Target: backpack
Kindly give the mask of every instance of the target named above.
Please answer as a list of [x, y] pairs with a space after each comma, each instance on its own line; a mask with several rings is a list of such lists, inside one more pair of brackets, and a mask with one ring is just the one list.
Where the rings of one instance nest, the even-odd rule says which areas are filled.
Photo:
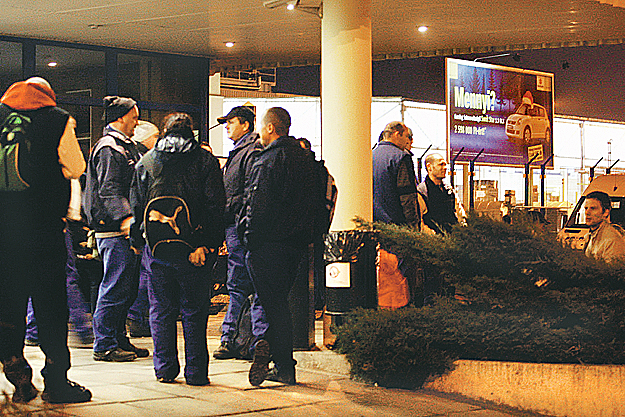
[[334, 215], [338, 194], [338, 189], [336, 185], [334, 177], [330, 174], [323, 160], [315, 160], [314, 164], [317, 175], [317, 184], [319, 188], [319, 194], [320, 200], [317, 208], [315, 212], [314, 231], [315, 236], [319, 236], [327, 234], [330, 228]]
[[142, 161], [146, 169], [154, 179], [148, 191], [149, 200], [144, 211], [144, 223], [146, 240], [154, 258], [169, 262], [179, 262], [188, 259], [189, 254], [196, 248], [191, 244], [194, 228], [191, 223], [190, 214], [186, 201], [182, 197], [167, 195], [159, 195], [158, 189], [163, 178], [159, 175], [154, 176], [155, 162], [152, 154], [148, 153], [143, 157]]
[[30, 118], [17, 112], [10, 112], [0, 126], [0, 191], [22, 191], [27, 189], [30, 185], [31, 178], [34, 168], [30, 153], [31, 147], [31, 142], [28, 136], [28, 132], [31, 122]]

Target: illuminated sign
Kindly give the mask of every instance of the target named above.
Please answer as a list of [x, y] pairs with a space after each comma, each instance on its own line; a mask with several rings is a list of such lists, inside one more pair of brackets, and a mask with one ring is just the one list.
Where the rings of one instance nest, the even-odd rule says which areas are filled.
[[[522, 166], [535, 156], [533, 164], [538, 165], [543, 163], [553, 154], [553, 74], [448, 58], [446, 64], [447, 135], [448, 151], [454, 157], [463, 147], [464, 149], [455, 162], [466, 162], [472, 160], [483, 149], [485, 150], [475, 163], [493, 165]], [[553, 159], [548, 165], [553, 167]]]

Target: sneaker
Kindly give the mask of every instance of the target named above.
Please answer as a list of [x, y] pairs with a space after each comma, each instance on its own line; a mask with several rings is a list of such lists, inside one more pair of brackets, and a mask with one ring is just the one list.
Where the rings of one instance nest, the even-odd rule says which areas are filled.
[[51, 386], [47, 384], [42, 394], [42, 398], [45, 402], [52, 403], [80, 403], [90, 401], [92, 397], [92, 395], [90, 391], [84, 387], [72, 381], [66, 380], [65, 384], [61, 384], [60, 386]]
[[219, 347], [213, 352], [213, 356], [215, 359], [222, 360], [226, 359], [239, 358], [240, 356], [233, 346], [231, 342], [226, 342], [222, 341]]
[[261, 340], [255, 345], [254, 359], [249, 372], [248, 379], [251, 385], [258, 386], [266, 379], [269, 370], [270, 354], [270, 348], [269, 343], [265, 340]]
[[289, 385], [296, 385], [295, 372], [295, 368], [290, 372], [282, 371], [284, 372], [279, 372], [275, 366], [267, 373], [266, 380], [271, 381], [283, 383]]
[[134, 338], [151, 337], [151, 332], [149, 327], [143, 323], [136, 320], [128, 319], [127, 318], [126, 323], [130, 336]]
[[138, 358], [144, 358], [149, 356], [149, 350], [144, 348], [139, 348], [126, 340], [121, 342], [118, 341], [118, 347], [123, 350], [129, 352], [134, 352]]
[[135, 360], [137, 356], [135, 352], [126, 351], [119, 348], [115, 348], [107, 351], [97, 352], [94, 351], [93, 355], [93, 359], [97, 361], [118, 362], [127, 362]]

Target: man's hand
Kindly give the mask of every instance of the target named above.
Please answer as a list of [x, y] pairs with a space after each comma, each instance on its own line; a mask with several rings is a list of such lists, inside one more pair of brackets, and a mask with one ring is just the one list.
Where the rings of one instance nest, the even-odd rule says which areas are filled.
[[210, 250], [205, 247], [198, 247], [194, 252], [190, 253], [189, 258], [189, 262], [193, 264], [195, 266], [199, 267], [204, 265], [206, 261], [206, 255], [210, 252], [214, 251], [214, 248], [209, 251]]

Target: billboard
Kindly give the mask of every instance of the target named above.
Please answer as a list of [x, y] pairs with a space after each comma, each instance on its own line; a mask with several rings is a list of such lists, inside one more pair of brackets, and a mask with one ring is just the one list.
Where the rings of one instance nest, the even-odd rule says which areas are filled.
[[[447, 146], [449, 157], [455, 157], [462, 148], [464, 149], [455, 162], [467, 162], [472, 160], [483, 150], [476, 163], [486, 165], [523, 166], [534, 157], [533, 165], [541, 165], [553, 154], [553, 74], [470, 61], [446, 58]], [[553, 167], [553, 158], [547, 166]]]

